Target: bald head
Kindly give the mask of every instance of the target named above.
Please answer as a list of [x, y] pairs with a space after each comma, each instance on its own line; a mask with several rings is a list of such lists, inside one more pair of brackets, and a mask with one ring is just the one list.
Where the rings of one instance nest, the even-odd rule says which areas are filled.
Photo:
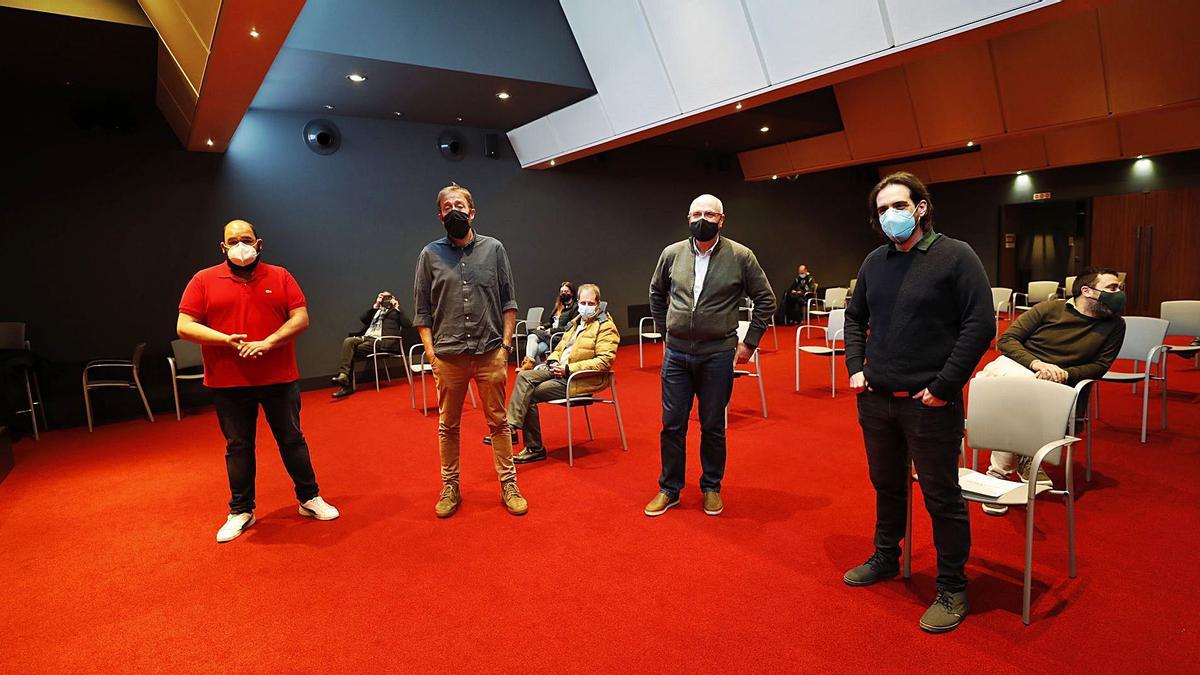
[[223, 240], [231, 245], [243, 240], [243, 237], [250, 236], [250, 244], [257, 239], [256, 232], [253, 225], [247, 221], [239, 219], [229, 221], [224, 227], [223, 234]]
[[716, 214], [724, 214], [722, 201], [710, 194], [704, 194], [695, 198], [691, 204], [689, 211], [694, 217], [697, 212], [711, 211]]

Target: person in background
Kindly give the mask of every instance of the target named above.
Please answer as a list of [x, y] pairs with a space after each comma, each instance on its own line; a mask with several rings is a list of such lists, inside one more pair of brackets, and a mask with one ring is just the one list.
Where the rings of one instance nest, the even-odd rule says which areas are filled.
[[814, 277], [810, 274], [806, 265], [802, 264], [798, 268], [798, 273], [796, 278], [788, 289], [785, 301], [785, 324], [799, 323], [803, 321], [806, 304], [809, 299], [817, 297], [818, 285]]
[[525, 358], [521, 366], [521, 370], [528, 370], [536, 366], [541, 356], [547, 353], [553, 348], [552, 339], [554, 333], [563, 331], [578, 315], [575, 286], [569, 281], [563, 281], [560, 285], [559, 292], [556, 298], [550, 322], [544, 325], [533, 327], [527, 327], [528, 333]]
[[388, 291], [380, 291], [373, 305], [359, 317], [364, 328], [356, 334], [343, 339], [338, 373], [332, 380], [340, 388], [331, 395], [335, 398], [341, 398], [354, 393], [352, 373], [355, 363], [371, 354], [377, 349], [381, 352], [398, 353], [402, 350], [401, 342], [396, 339], [379, 340], [377, 346], [376, 339], [385, 336], [400, 336], [403, 330], [413, 326], [401, 307], [397, 299]]
[[235, 539], [254, 523], [256, 462], [255, 445], [258, 411], [261, 407], [293, 484], [301, 515], [321, 520], [338, 519], [339, 511], [320, 497], [308, 446], [300, 427], [300, 393], [294, 339], [310, 325], [306, 299], [298, 283], [285, 268], [264, 263], [259, 256], [264, 245], [251, 222], [236, 219], [225, 225], [221, 247], [226, 262], [198, 271], [189, 282], [180, 301], [176, 330], [180, 338], [202, 345], [205, 385], [211, 389], [218, 423], [226, 440], [226, 466], [231, 494], [230, 511], [216, 538], [220, 544]]

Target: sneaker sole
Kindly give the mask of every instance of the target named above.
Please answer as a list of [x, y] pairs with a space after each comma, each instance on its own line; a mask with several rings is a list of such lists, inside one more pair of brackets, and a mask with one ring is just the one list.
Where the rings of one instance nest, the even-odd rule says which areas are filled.
[[1003, 516], [1007, 514], [1008, 510], [1008, 506], [993, 507], [985, 504], [980, 506], [984, 514], [991, 516]]
[[513, 458], [514, 463], [521, 464], [526, 464], [541, 461], [545, 461], [548, 457], [544, 454], [539, 456], [531, 458], [526, 458], [520, 459], [516, 457]]
[[854, 587], [859, 587], [872, 585], [876, 583], [893, 579], [899, 576], [899, 569], [896, 572], [889, 575], [883, 575], [871, 580], [861, 581], [852, 580], [844, 574], [843, 581], [846, 585]]
[[455, 504], [453, 508], [449, 512], [445, 513], [439, 513], [435, 510], [436, 517], [441, 519], [448, 518], [454, 515], [457, 511], [461, 502]]
[[299, 514], [303, 516], [313, 518], [320, 521], [329, 521], [339, 519], [340, 514], [330, 517], [321, 517], [315, 512], [300, 505], [299, 508]]
[[724, 509], [724, 505], [720, 509], [714, 510], [709, 510], [708, 508], [704, 508], [704, 514], [711, 516], [716, 516], [721, 514]]
[[671, 508], [676, 506], [680, 503], [678, 497], [677, 499], [669, 503], [661, 509], [656, 511], [652, 511], [647, 508], [643, 510], [645, 515], [651, 517], [656, 517], [661, 515]]
[[227, 539], [221, 539], [218, 535], [217, 542], [220, 543], [227, 543], [232, 541], [239, 537], [250, 527], [256, 523], [256, 518], [252, 515], [251, 519], [235, 534], [231, 537]]
[[927, 632], [935, 634], [945, 633], [953, 630], [960, 625], [965, 617], [961, 617], [955, 624], [948, 626], [931, 626], [924, 623], [923, 621], [919, 623], [921, 629]]

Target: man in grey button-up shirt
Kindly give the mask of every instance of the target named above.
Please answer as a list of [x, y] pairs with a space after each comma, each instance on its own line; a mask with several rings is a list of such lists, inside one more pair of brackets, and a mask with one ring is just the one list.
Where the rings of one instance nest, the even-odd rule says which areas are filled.
[[511, 430], [506, 418], [505, 397], [508, 355], [511, 351], [517, 308], [509, 261], [503, 245], [496, 239], [476, 233], [472, 226], [476, 214], [471, 193], [457, 184], [444, 188], [438, 195], [438, 212], [448, 235], [427, 245], [418, 256], [414, 287], [415, 321], [427, 359], [432, 364], [439, 397], [439, 448], [443, 486], [435, 511], [437, 517], [450, 517], [462, 502], [459, 488], [460, 420], [463, 403], [470, 381], [475, 380], [491, 436], [495, 467], [501, 483], [501, 501], [513, 515], [523, 515], [529, 506], [518, 490], [512, 455]]

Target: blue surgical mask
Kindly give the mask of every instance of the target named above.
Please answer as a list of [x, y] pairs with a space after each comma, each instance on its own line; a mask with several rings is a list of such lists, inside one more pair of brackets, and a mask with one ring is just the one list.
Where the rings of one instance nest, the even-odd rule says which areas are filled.
[[586, 319], [590, 319], [596, 314], [598, 307], [591, 305], [582, 305], [582, 303], [579, 307], [579, 312], [580, 316]]
[[901, 210], [890, 208], [879, 217], [881, 229], [888, 238], [897, 243], [902, 243], [908, 240], [915, 228], [916, 222], [914, 215], [906, 210]]

